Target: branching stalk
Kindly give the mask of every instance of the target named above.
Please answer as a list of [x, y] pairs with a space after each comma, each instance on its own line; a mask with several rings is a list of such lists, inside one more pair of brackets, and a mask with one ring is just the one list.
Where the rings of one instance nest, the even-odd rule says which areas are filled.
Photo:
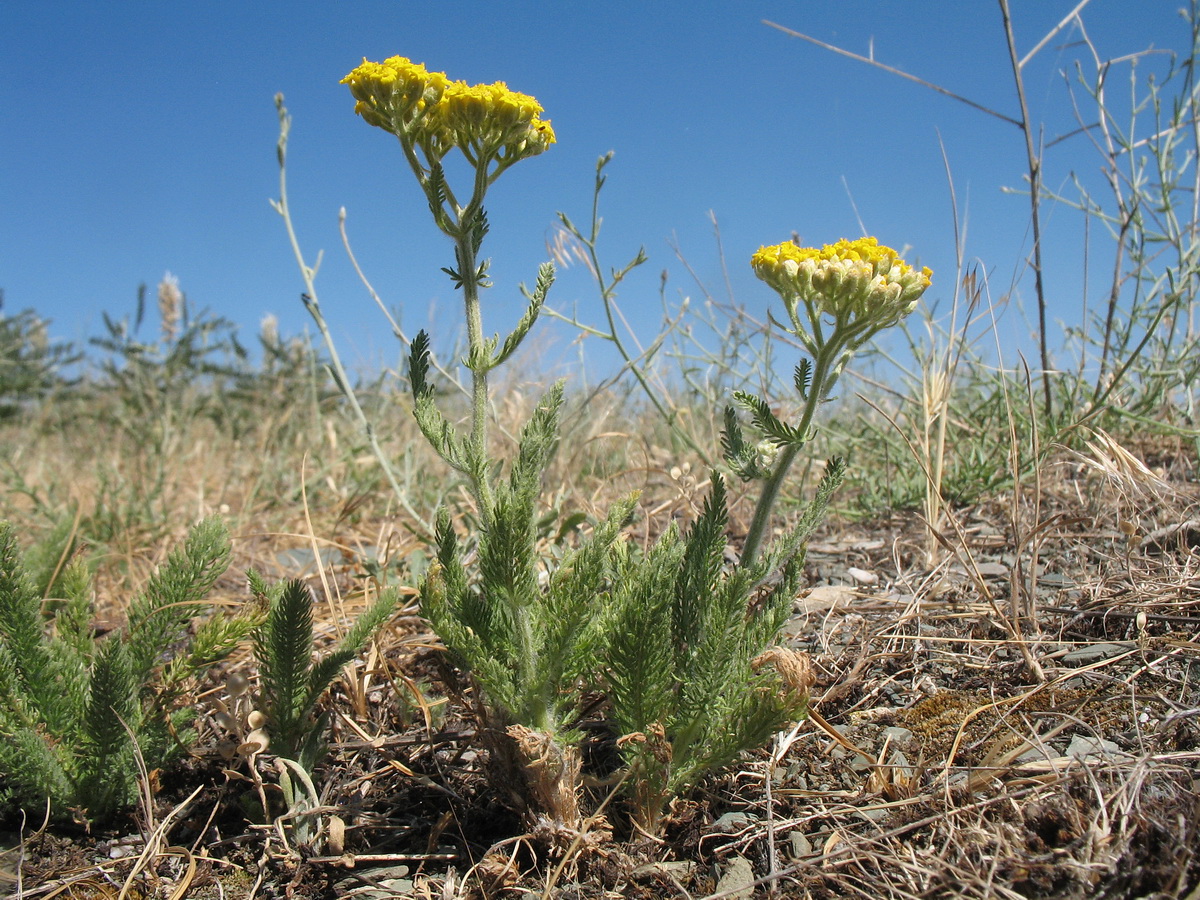
[[300, 270], [306, 289], [302, 299], [320, 334], [329, 356], [329, 366], [335, 381], [350, 405], [352, 412], [362, 428], [373, 453], [378, 461], [397, 500], [414, 522], [420, 523], [428, 530], [429, 526], [408, 500], [408, 493], [401, 485], [389, 458], [380, 444], [373, 424], [362, 408], [338, 353], [330, 331], [320, 309], [315, 280], [321, 261], [321, 253], [312, 267], [308, 265], [301, 250], [290, 213], [287, 191], [286, 150], [292, 120], [287, 111], [282, 94], [276, 94], [275, 101], [280, 123], [280, 134], [277, 146], [277, 156], [280, 172], [280, 199], [271, 201], [273, 207], [283, 220], [290, 244]]

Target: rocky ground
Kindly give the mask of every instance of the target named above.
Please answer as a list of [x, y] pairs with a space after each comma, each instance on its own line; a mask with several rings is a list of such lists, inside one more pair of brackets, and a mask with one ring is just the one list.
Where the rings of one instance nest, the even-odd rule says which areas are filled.
[[[469, 717], [445, 695], [441, 654], [413, 608], [395, 620], [375, 651], [336, 686], [333, 752], [318, 781], [322, 804], [309, 819], [308, 843], [246, 820], [254, 785], [242, 760], [222, 758], [212, 723], [197, 757], [178, 769], [150, 775], [158, 791], [155, 805], [106, 832], [44, 827], [32, 818], [12, 824], [3, 865], [6, 889], [27, 898], [459, 897], [812, 898], [1200, 897], [1200, 484], [1186, 454], [1148, 459], [1141, 469], [1099, 450], [1095, 456], [1063, 455], [1038, 479], [974, 507], [949, 511], [934, 542], [915, 512], [867, 522], [829, 522], [808, 550], [808, 583], [784, 639], [809, 653], [819, 674], [810, 717], [672, 805], [662, 839], [633, 833], [617, 802], [604, 809], [613, 834], [551, 853], [526, 835], [492, 783]], [[588, 799], [594, 809], [607, 795], [599, 773], [614, 736], [596, 732], [586, 750], [594, 778]], [[331, 567], [350, 582], [367, 561], [350, 553]], [[218, 677], [201, 703], [224, 689]]]

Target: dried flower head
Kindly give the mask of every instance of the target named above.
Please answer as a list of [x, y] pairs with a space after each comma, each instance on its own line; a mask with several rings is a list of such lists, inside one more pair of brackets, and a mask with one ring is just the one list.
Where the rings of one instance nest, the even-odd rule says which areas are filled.
[[773, 666], [786, 689], [806, 697], [817, 679], [808, 653], [780, 646], [776, 646], [765, 651], [753, 660], [752, 664], [756, 671], [767, 665]]
[[823, 315], [831, 317], [835, 325], [852, 329], [862, 338], [896, 324], [915, 309], [917, 301], [931, 283], [931, 271], [927, 268], [917, 270], [900, 258], [896, 251], [879, 243], [874, 237], [867, 237], [852, 241], [844, 240], [819, 248], [802, 248], [792, 242], [762, 247], [752, 257], [751, 264], [756, 274], [781, 295], [797, 328], [804, 328], [797, 316], [798, 303], [804, 303], [810, 318]]
[[177, 276], [167, 271], [158, 286], [157, 295], [162, 327], [162, 338], [165, 343], [169, 344], [173, 342], [178, 334], [180, 324], [182, 317], [184, 299]]
[[274, 348], [278, 346], [280, 342], [279, 335], [279, 325], [278, 318], [273, 314], [267, 314], [260, 320], [260, 336], [262, 341], [266, 346]]

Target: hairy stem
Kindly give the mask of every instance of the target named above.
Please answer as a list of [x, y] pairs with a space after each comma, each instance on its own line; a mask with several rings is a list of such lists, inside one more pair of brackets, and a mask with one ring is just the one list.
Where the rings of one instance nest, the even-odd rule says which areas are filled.
[[[741, 555], [742, 565], [753, 564], [760, 554], [764, 537], [783, 483], [803, 444], [794, 443], [782, 448], [773, 468], [764, 485], [758, 501]], [[818, 408], [832, 389], [837, 379], [837, 374], [834, 370], [844, 346], [841, 341], [821, 346], [820, 352], [816, 354], [813, 374], [798, 430], [802, 437], [808, 435]]]

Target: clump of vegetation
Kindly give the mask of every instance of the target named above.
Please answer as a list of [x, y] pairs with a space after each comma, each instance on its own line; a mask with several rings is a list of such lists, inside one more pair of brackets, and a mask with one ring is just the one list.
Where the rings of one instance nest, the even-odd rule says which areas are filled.
[[63, 598], [46, 615], [33, 578], [24, 569], [13, 526], [0, 523], [0, 782], [8, 800], [35, 814], [48, 804], [55, 818], [104, 819], [137, 799], [139, 778], [185, 751], [195, 737], [189, 726], [196, 713], [190, 705], [178, 706], [183, 686], [231, 652], [256, 624], [255, 615], [229, 616], [214, 614], [189, 636], [190, 620], [210, 610], [204, 597], [229, 564], [230, 544], [226, 529], [218, 519], [208, 519], [195, 526], [129, 607], [126, 626], [97, 641], [92, 632], [92, 586], [86, 564], [79, 558], [67, 567], [58, 583]]
[[387, 590], [357, 618], [337, 646], [314, 662], [313, 601], [310, 589], [298, 578], [268, 586], [257, 573], [251, 572], [249, 578], [252, 591], [266, 609], [265, 618], [252, 634], [259, 675], [259, 711], [266, 717], [261, 727], [267, 739], [266, 746], [275, 755], [296, 762], [310, 775], [324, 756], [328, 714], [317, 712], [318, 702], [342, 669], [358, 655], [395, 609], [398, 597], [394, 589]]
[[[505, 338], [484, 336], [479, 292], [490, 286], [481, 249], [489, 228], [484, 202], [488, 188], [513, 163], [546, 151], [556, 139], [536, 100], [499, 84], [468, 86], [402, 57], [364, 63], [345, 77], [363, 119], [397, 137], [439, 229], [453, 241], [455, 264], [443, 269], [463, 296], [468, 342], [464, 364], [470, 375], [470, 431], [461, 434], [438, 406], [426, 333], [411, 342], [409, 374], [416, 423], [436, 453], [467, 481], [477, 526], [462, 539], [444, 509], [436, 527], [437, 560], [422, 583], [423, 611], [458, 663], [467, 669], [483, 694], [477, 714], [505, 783], [525, 784], [521, 804], [533, 825], [574, 836], [583, 829], [579, 719], [585, 693], [610, 687], [611, 725], [627, 755], [627, 781], [640, 826], [654, 832], [664, 803], [703, 774], [755, 745], [806, 707], [807, 683], [782, 684], [775, 668], [755, 670], [755, 663], [776, 640], [795, 594], [803, 548], [845, 472], [841, 460], [831, 460], [816, 496], [795, 530], [766, 547], [776, 499], [799, 450], [815, 435], [815, 416], [857, 348], [910, 313], [930, 281], [928, 270], [917, 271], [875, 240], [843, 241], [817, 250], [788, 243], [760, 249], [752, 261], [756, 271], [783, 298], [791, 333], [814, 358], [797, 367], [794, 383], [804, 410], [794, 426], [781, 420], [760, 396], [737, 394], [758, 437], [749, 443], [733, 409], [726, 413], [725, 457], [743, 480], [762, 480], [761, 494], [739, 562], [729, 567], [725, 484], [717, 472], [703, 515], [684, 539], [671, 529], [645, 553], [634, 550], [621, 534], [636, 498], [616, 502], [572, 552], [558, 560], [546, 558], [538, 544], [539, 501], [546, 472], [556, 448], [563, 384], [546, 393], [522, 430], [505, 479], [488, 442], [490, 375], [513, 355], [536, 323], [554, 279], [553, 265], [542, 265], [525, 312]], [[337, 359], [313, 286], [314, 268], [305, 264], [296, 244], [282, 183], [277, 209], [284, 217], [306, 281], [306, 305]], [[448, 181], [442, 160], [457, 148], [475, 173], [463, 203]], [[289, 120], [281, 102], [280, 162], [284, 162]], [[356, 404], [348, 380], [338, 382]]]
[[[591, 231], [561, 223], [596, 276], [606, 328], [568, 321], [613, 344], [625, 364], [579, 417], [568, 383], [529, 399], [496, 387], [546, 310], [555, 270], [540, 268], [523, 315], [496, 337], [483, 328], [487, 190], [508, 167], [551, 148], [554, 135], [535, 100], [498, 85], [462, 85], [398, 57], [357, 68], [347, 79], [364, 120], [394, 135], [455, 253], [446, 273], [463, 296], [467, 339], [462, 365], [439, 361], [425, 332], [407, 341], [408, 372], [354, 384], [328, 342], [322, 354], [263, 325], [261, 364], [251, 362], [228, 322], [191, 313], [171, 278], [158, 287], [162, 334], [139, 339], [145, 295], [133, 324], [107, 318], [97, 376], [65, 377], [75, 351], [49, 343], [36, 315], [0, 319], [0, 405], [5, 481], [0, 532], [0, 794], [5, 810], [99, 824], [143, 798], [145, 850], [128, 880], [163, 876], [193, 842], [263, 847], [259, 870], [238, 888], [256, 892], [286, 864], [293, 882], [411, 853], [426, 864], [411, 893], [524, 890], [550, 895], [568, 868], [607, 891], [712, 893], [711, 870], [740, 862], [782, 893], [973, 896], [1195, 893], [1196, 694], [1186, 652], [1194, 614], [1196, 338], [1196, 157], [1186, 149], [1200, 100], [1190, 63], [1169, 67], [1127, 119], [1106, 106], [1107, 63], [1082, 84], [1102, 113], [1093, 127], [1117, 205], [1083, 188], [1071, 204], [1113, 230], [1118, 252], [1105, 304], [1071, 332], [1078, 363], [1024, 374], [977, 350], [987, 283], [976, 271], [958, 272], [949, 327], [926, 310], [923, 333], [910, 324], [930, 274], [869, 238], [807, 248], [789, 241], [759, 249], [750, 264], [784, 304], [759, 322], [737, 306], [705, 305], [717, 350], [694, 338], [699, 308], [667, 310], [662, 332], [646, 342], [627, 336], [614, 292], [646, 257], [601, 275], [598, 200], [609, 156], [598, 162]], [[382, 633], [399, 591], [385, 590], [355, 619], [325, 652], [311, 593], [279, 546], [297, 532], [329, 535], [330, 551], [311, 554], [335, 590], [354, 582], [399, 584], [423, 604]], [[252, 601], [211, 615], [213, 584], [230, 560], [228, 535], [209, 519], [151, 576], [141, 551], [198, 509], [229, 512], [249, 568], [283, 568], [283, 582], [250, 575]], [[889, 404], [832, 397], [875, 333], [906, 328], [914, 363]], [[153, 821], [158, 768], [189, 751], [212, 762], [211, 814]], [[904, 509], [864, 541], [832, 537], [808, 559], [807, 544], [835, 499], [863, 518]], [[645, 441], [643, 460], [621, 443], [600, 465], [584, 418], [602, 418]], [[324, 339], [329, 334], [281, 192], [279, 205], [305, 276], [305, 301]], [[804, 584], [842, 578], [859, 586], [852, 599], [802, 598]], [[326, 690], [376, 633], [379, 653], [339, 690]], [[523, 829], [492, 831], [497, 796], [523, 812]], [[229, 704], [198, 676], [240, 647], [238, 667], [215, 673]], [[476, 177], [452, 185], [443, 162], [461, 152]], [[780, 636], [797, 603], [820, 614]], [[281, 176], [289, 120], [279, 102]], [[106, 878], [133, 862], [105, 860]], [[425, 694], [440, 676], [449, 697]], [[614, 470], [625, 480], [590, 489]]]

